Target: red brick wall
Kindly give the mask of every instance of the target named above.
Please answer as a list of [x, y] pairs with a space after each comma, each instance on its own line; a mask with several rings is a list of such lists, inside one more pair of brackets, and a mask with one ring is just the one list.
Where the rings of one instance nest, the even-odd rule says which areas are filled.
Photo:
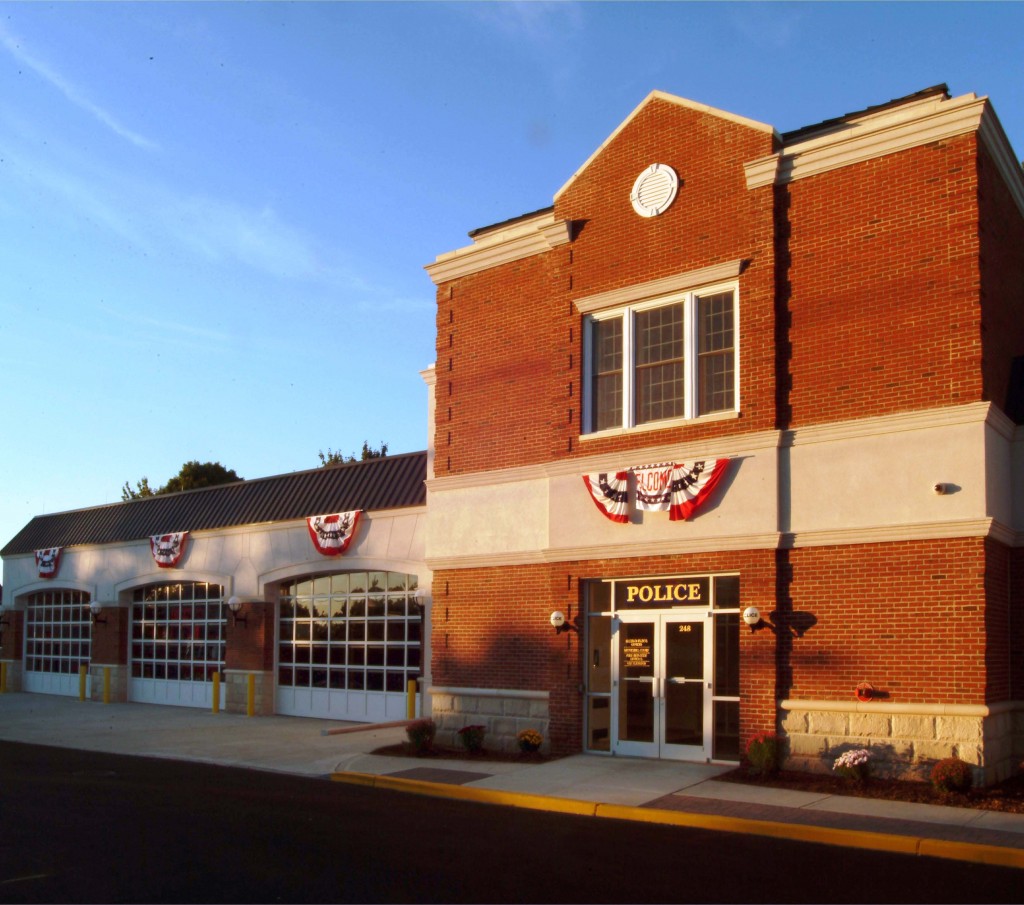
[[978, 156], [978, 175], [981, 213], [980, 242], [983, 367], [983, 398], [1005, 408], [1012, 357], [1024, 355], [1024, 220], [987, 150], [983, 146]]
[[[581, 444], [582, 320], [571, 301], [586, 295], [736, 259], [750, 262], [740, 281], [741, 419], [645, 433], [645, 443], [683, 442], [775, 426], [774, 196], [771, 187], [748, 191], [742, 164], [772, 152], [772, 135], [705, 114], [656, 100], [649, 105], [605, 148], [556, 202], [555, 217], [574, 222], [574, 241], [549, 252], [446, 283], [438, 288], [436, 419], [436, 474], [442, 476], [628, 449], [637, 442], [625, 437]], [[670, 164], [683, 182], [674, 205], [660, 217], [642, 219], [633, 210], [628, 197], [637, 176], [653, 162]]]
[[789, 186], [790, 237], [788, 244], [792, 358], [790, 362], [792, 425], [839, 421], [931, 407], [975, 402], [982, 399], [977, 216], [977, 172], [974, 135], [922, 146], [796, 181]]
[[437, 477], [492, 468], [511, 467], [546, 461], [563, 452], [552, 447], [559, 429], [564, 434], [566, 386], [572, 380], [565, 338], [572, 325], [563, 291], [569, 251], [564, 247], [459, 279], [438, 288], [435, 442]]
[[23, 636], [24, 610], [7, 610], [3, 617], [8, 624], [0, 627], [2, 631], [2, 643], [0, 643], [0, 659], [22, 661], [24, 647]]
[[1009, 642], [1007, 592], [1010, 550], [981, 538], [809, 548], [786, 551], [736, 551], [680, 557], [635, 558], [487, 569], [445, 570], [434, 574], [433, 681], [439, 686], [548, 690], [551, 695], [551, 742], [559, 752], [581, 749], [583, 701], [577, 690], [583, 680], [578, 636], [554, 634], [547, 617], [557, 608], [573, 618], [580, 612], [580, 585], [586, 579], [740, 571], [742, 607], [756, 605], [775, 627], [752, 633], [741, 627], [741, 745], [757, 732], [775, 729], [776, 699], [853, 701], [855, 686], [867, 680], [892, 703], [988, 704], [1009, 699]]
[[100, 613], [98, 619], [103, 621], [94, 622], [92, 627], [91, 646], [91, 662], [106, 665], [127, 664], [127, 642], [131, 612], [129, 607], [106, 606]]
[[1010, 643], [1009, 648], [1010, 660], [1011, 700], [1024, 700], [1024, 548], [1015, 548], [1010, 551], [1009, 581], [1010, 585]]
[[802, 638], [793, 641], [791, 698], [852, 701], [854, 687], [864, 680], [888, 694], [891, 703], [984, 704], [988, 692], [985, 597], [989, 565], [986, 542], [977, 538], [795, 549], [787, 553], [792, 571], [789, 593], [794, 610], [811, 612], [818, 621]]
[[[742, 606], [757, 605], [767, 613], [775, 609], [775, 551], [733, 552], [684, 557], [652, 557], [510, 567], [435, 571], [432, 631], [432, 679], [436, 686], [546, 690], [550, 693], [552, 747], [560, 752], [581, 750], [583, 699], [578, 690], [583, 679], [578, 634], [556, 635], [548, 620], [552, 610], [561, 609], [571, 621], [580, 613], [580, 584], [588, 579], [636, 576], [741, 571]], [[741, 735], [744, 740], [760, 730], [775, 728], [775, 655], [772, 640], [741, 629]]]
[[[273, 669], [275, 626], [275, 604], [251, 601], [243, 603], [238, 615], [239, 621], [235, 620], [230, 612], [227, 613], [225, 645], [225, 669], [263, 671]], [[247, 621], [241, 622], [241, 617]]]

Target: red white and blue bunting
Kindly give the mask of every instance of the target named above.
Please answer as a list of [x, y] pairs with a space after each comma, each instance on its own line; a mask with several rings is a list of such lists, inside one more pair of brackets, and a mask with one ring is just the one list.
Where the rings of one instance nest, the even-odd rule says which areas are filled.
[[188, 532], [171, 533], [151, 536], [150, 540], [152, 555], [157, 566], [161, 568], [173, 568], [177, 566], [184, 554]]
[[730, 459], [724, 458], [715, 460], [705, 460], [692, 463], [665, 463], [633, 467], [613, 474], [603, 473], [584, 475], [583, 480], [599, 510], [612, 521], [623, 524], [628, 523], [628, 473], [632, 472], [635, 483], [635, 507], [642, 511], [668, 511], [670, 521], [688, 520], [709, 498], [728, 470]]
[[307, 527], [314, 546], [320, 554], [330, 556], [340, 555], [345, 552], [352, 540], [361, 512], [360, 510], [316, 516], [307, 518]]
[[60, 559], [62, 548], [58, 546], [34, 551], [36, 564], [39, 578], [44, 579], [51, 579], [55, 577], [59, 568]]
[[622, 523], [628, 523], [628, 475], [626, 471], [621, 471], [613, 474], [603, 473], [584, 475], [583, 480], [595, 504], [602, 513], [613, 522]]
[[671, 484], [670, 521], [686, 520], [707, 501], [728, 470], [730, 460], [726, 458], [712, 461], [699, 461], [688, 467], [682, 463], [676, 465], [673, 470]]

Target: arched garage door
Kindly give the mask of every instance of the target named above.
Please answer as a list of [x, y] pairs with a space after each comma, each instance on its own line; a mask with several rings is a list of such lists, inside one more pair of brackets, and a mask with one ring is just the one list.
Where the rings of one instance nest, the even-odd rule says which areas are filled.
[[[80, 666], [89, 666], [91, 651], [91, 616], [89, 607], [90, 595], [84, 591], [54, 589], [30, 595], [26, 603], [24, 661], [25, 667], [24, 690], [30, 692], [77, 696], [80, 690]], [[91, 678], [86, 677], [86, 696], [90, 694]]]
[[405, 718], [407, 711], [407, 682], [421, 674], [421, 614], [415, 600], [417, 576], [382, 571], [378, 572], [351, 572], [305, 577], [284, 582], [279, 589], [277, 713], [363, 721], [379, 721]]
[[[213, 674], [224, 670], [225, 653], [225, 617], [222, 586], [201, 581], [150, 585], [133, 591], [131, 634], [129, 700], [138, 702], [207, 708], [212, 707]], [[221, 684], [221, 707], [225, 702], [225, 686]]]

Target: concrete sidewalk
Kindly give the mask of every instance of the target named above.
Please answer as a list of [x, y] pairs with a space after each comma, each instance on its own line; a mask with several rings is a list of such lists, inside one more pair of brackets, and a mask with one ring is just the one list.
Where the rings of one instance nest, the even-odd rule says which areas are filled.
[[581, 754], [543, 763], [431, 759], [427, 762], [373, 754], [374, 749], [405, 740], [403, 727], [394, 726], [331, 734], [331, 730], [355, 728], [357, 724], [281, 716], [249, 718], [240, 715], [166, 706], [82, 702], [72, 698], [26, 694], [0, 694], [0, 740], [201, 762], [311, 776], [429, 795], [601, 817], [690, 826], [1019, 867], [1024, 867], [1024, 815], [801, 792], [725, 782], [716, 779], [731, 767]]

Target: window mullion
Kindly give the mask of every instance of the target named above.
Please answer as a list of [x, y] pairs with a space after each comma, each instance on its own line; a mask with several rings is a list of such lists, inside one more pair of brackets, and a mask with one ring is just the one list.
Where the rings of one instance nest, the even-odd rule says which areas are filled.
[[636, 360], [635, 351], [634, 330], [635, 312], [630, 309], [623, 313], [623, 389], [622, 428], [629, 428], [636, 424], [635, 408]]
[[696, 301], [693, 293], [688, 293], [684, 299], [684, 417], [690, 420], [698, 415], [696, 403], [697, 387], [697, 340]]

